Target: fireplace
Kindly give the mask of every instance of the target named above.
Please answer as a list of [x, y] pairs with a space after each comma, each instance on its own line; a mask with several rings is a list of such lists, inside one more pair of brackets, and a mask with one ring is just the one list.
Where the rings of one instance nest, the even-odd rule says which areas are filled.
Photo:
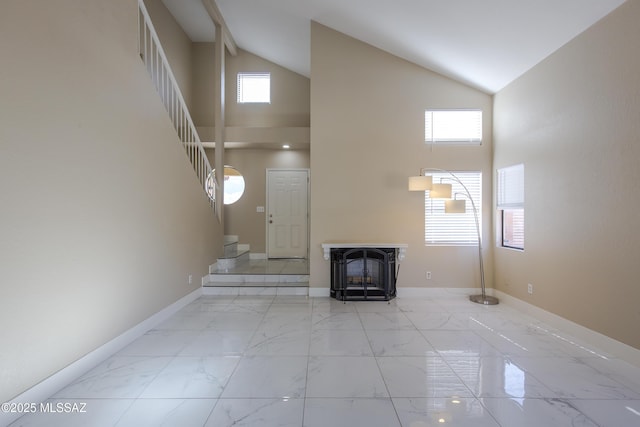
[[396, 296], [396, 248], [384, 247], [377, 248], [371, 247], [356, 247], [354, 248], [331, 248], [330, 254], [331, 264], [331, 284], [330, 295], [337, 299], [344, 300], [379, 300], [388, 301]]

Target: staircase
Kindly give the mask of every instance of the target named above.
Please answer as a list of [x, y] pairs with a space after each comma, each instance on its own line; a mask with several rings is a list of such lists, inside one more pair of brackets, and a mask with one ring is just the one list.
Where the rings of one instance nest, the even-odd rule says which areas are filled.
[[[249, 245], [238, 244], [238, 236], [225, 236], [224, 245], [224, 255], [209, 267], [209, 274], [202, 278], [204, 294], [237, 295], [308, 295], [309, 271], [307, 260], [251, 260]], [[222, 188], [212, 177], [212, 169], [197, 131], [158, 37], [143, 0], [138, 0], [139, 42], [139, 54], [154, 86], [174, 126], [181, 145], [197, 176], [203, 190], [208, 195], [212, 209], [221, 222], [221, 212], [211, 194], [222, 194]]]
[[220, 194], [221, 190], [220, 185], [212, 178], [212, 169], [191, 116], [170, 66], [143, 0], [138, 0], [139, 42], [139, 54], [154, 86], [173, 124], [180, 142], [200, 182], [201, 186], [208, 196], [210, 204], [219, 219], [220, 213], [211, 194]]
[[203, 290], [206, 295], [308, 295], [309, 279], [309, 272], [308, 259], [252, 259], [250, 254], [249, 245], [238, 244], [238, 236], [225, 236], [224, 245], [224, 255], [209, 267], [209, 274], [203, 278]]

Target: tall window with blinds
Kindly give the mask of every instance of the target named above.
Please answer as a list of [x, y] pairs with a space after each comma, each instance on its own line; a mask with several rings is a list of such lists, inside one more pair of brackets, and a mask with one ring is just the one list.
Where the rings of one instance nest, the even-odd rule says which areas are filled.
[[499, 246], [515, 249], [524, 250], [524, 168], [524, 164], [519, 164], [513, 166], [497, 169], [496, 186], [497, 216], [499, 223], [496, 229], [498, 233], [497, 240]]
[[[447, 173], [432, 173], [432, 178], [434, 183], [452, 184], [452, 197], [466, 200], [466, 213], [445, 213], [445, 200], [428, 198], [428, 192], [425, 192], [425, 245], [430, 246], [470, 246], [478, 244], [478, 235], [472, 203], [469, 201], [463, 186], [454, 179]], [[476, 207], [480, 226], [480, 234], [482, 231], [482, 173], [477, 171], [461, 172], [452, 172], [466, 187]]]
[[425, 110], [425, 143], [430, 144], [473, 145], [480, 145], [482, 142], [482, 110], [465, 110], [457, 109], [455, 110]]

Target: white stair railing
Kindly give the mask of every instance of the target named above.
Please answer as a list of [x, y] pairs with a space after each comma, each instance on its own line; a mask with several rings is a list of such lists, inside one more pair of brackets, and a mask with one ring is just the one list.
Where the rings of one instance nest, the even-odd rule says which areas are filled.
[[[139, 12], [139, 52], [154, 85], [170, 117], [185, 151], [204, 190], [209, 196], [210, 203], [213, 208], [217, 212], [213, 195], [220, 191], [219, 185], [210, 178], [212, 169], [185, 102], [162, 47], [147, 10], [142, 0], [138, 0]], [[211, 188], [212, 184], [216, 189]]]

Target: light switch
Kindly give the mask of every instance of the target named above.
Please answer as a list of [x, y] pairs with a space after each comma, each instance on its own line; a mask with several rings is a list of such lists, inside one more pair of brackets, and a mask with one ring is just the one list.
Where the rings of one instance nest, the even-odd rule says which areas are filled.
[[256, 212], [260, 213], [264, 213], [265, 211], [265, 207], [263, 206], [257, 206], [256, 208]]

